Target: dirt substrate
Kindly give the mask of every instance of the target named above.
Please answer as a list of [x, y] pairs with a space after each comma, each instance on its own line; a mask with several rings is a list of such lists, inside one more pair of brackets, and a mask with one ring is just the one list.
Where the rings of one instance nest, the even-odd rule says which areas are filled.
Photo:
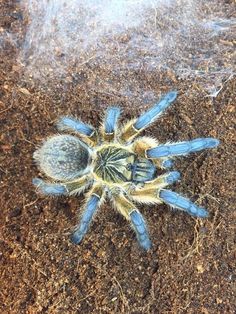
[[[174, 190], [184, 194], [208, 209], [210, 213], [209, 219], [202, 220], [193, 218], [181, 212], [171, 210], [166, 205], [140, 207], [148, 223], [153, 244], [152, 250], [146, 253], [139, 249], [133, 232], [127, 222], [107, 203], [101, 208], [81, 246], [74, 246], [69, 240], [70, 233], [77, 220], [77, 214], [83, 203], [83, 196], [75, 197], [48, 198], [37, 195], [31, 182], [33, 177], [41, 175], [32, 160], [32, 154], [43, 138], [56, 132], [54, 123], [59, 115], [73, 114], [96, 126], [102, 110], [112, 104], [119, 104], [123, 109], [122, 119], [129, 119], [151, 105], [149, 101], [144, 107], [139, 98], [125, 97], [114, 92], [119, 80], [111, 69], [93, 65], [93, 70], [88, 63], [77, 74], [76, 79], [55, 92], [23, 83], [20, 69], [16, 62], [17, 47], [8, 44], [0, 55], [0, 171], [1, 184], [0, 207], [0, 310], [1, 314], [42, 313], [136, 313], [205, 313], [234, 313], [236, 307], [235, 266], [235, 199], [233, 182], [235, 178], [235, 124], [235, 82], [232, 78], [226, 83], [216, 99], [208, 97], [197, 81], [180, 80], [172, 73], [152, 73], [141, 70], [125, 74], [128, 81], [134, 81], [145, 89], [153, 91], [157, 96], [175, 87], [180, 92], [177, 101], [159, 121], [146, 131], [146, 135], [152, 135], [162, 142], [212, 136], [220, 139], [221, 144], [217, 149], [206, 151], [177, 160], [176, 167], [182, 174], [181, 182], [173, 186]], [[0, 5], [1, 27], [10, 30], [19, 27], [20, 16], [10, 1]], [[110, 90], [108, 82], [112, 82]]]

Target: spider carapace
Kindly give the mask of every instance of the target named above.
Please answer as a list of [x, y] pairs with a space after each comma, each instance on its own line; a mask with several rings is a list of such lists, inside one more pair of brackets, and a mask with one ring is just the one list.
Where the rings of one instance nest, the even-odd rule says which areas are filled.
[[[129, 121], [122, 126], [117, 125], [120, 112], [119, 107], [112, 107], [107, 109], [102, 125], [98, 130], [90, 125], [71, 117], [61, 117], [57, 125], [59, 131], [73, 132], [73, 135], [61, 134], [49, 137], [39, 149], [35, 152], [34, 157], [40, 168], [52, 181], [48, 182], [36, 177], [33, 182], [42, 193], [48, 195], [67, 195], [83, 193], [87, 189], [86, 199], [81, 218], [72, 235], [73, 243], [79, 244], [84, 237], [95, 214], [105, 199], [110, 199], [114, 206], [131, 224], [136, 234], [140, 246], [147, 250], [151, 247], [147, 225], [142, 215], [137, 208], [137, 203], [152, 205], [153, 204], [165, 203], [186, 212], [191, 215], [202, 218], [207, 217], [208, 213], [205, 209], [193, 203], [188, 199], [165, 187], [178, 181], [180, 177], [179, 171], [169, 171], [173, 165], [173, 161], [176, 156], [184, 155], [215, 147], [219, 144], [219, 140], [212, 138], [199, 138], [192, 140], [174, 143], [161, 144], [151, 137], [139, 136], [141, 132], [159, 117], [163, 112], [176, 98], [177, 92], [169, 92], [157, 104], [137, 118]], [[161, 175], [159, 170], [163, 171]]]
[[146, 159], [142, 158], [130, 151], [125, 147], [121, 145], [103, 145], [97, 152], [97, 157], [95, 160], [94, 172], [97, 176], [99, 178], [109, 184], [120, 184], [130, 182], [142, 182], [149, 181], [153, 180], [157, 171], [156, 167], [151, 160]]

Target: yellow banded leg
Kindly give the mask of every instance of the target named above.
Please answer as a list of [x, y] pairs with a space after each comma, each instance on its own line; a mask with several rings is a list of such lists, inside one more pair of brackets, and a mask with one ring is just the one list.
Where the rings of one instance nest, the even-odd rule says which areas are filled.
[[99, 141], [99, 136], [97, 131], [95, 130], [93, 134], [92, 135], [88, 137], [89, 136], [85, 137], [84, 135], [83, 140], [93, 147], [97, 145]]
[[120, 212], [126, 219], [130, 221], [134, 230], [136, 234], [137, 239], [141, 247], [145, 249], [145, 250], [149, 250], [151, 246], [151, 242], [149, 238], [147, 227], [143, 217], [134, 204], [130, 201], [121, 193], [113, 196], [114, 198], [115, 205]]
[[115, 206], [122, 215], [128, 220], [130, 220], [130, 213], [137, 208], [136, 207], [131, 201], [130, 201], [125, 197], [123, 193], [118, 194], [114, 195], [113, 194], [114, 204]]
[[70, 181], [72, 182], [61, 182], [55, 183], [47, 182], [39, 178], [35, 178], [33, 179], [33, 183], [37, 188], [39, 192], [45, 195], [49, 195], [53, 196], [73, 194], [79, 193], [83, 192], [86, 188], [88, 188], [91, 183], [92, 185], [92, 178], [87, 176], [84, 176], [80, 178], [81, 179]]
[[65, 187], [67, 190], [69, 194], [74, 194], [81, 193], [93, 183], [93, 178], [89, 176], [86, 175], [76, 180], [70, 181], [71, 182], [62, 183]]
[[132, 147], [133, 151], [141, 157], [146, 158], [147, 158], [146, 154], [146, 150], [157, 146], [158, 144], [158, 143], [155, 139], [148, 137], [140, 137], [133, 142]]
[[87, 194], [88, 197], [92, 195], [95, 195], [100, 198], [101, 202], [105, 193], [104, 186], [98, 183], [93, 186], [93, 187]]
[[124, 125], [121, 131], [120, 136], [119, 136], [121, 141], [124, 142], [124, 143], [129, 142], [135, 138], [142, 130], [138, 130], [134, 127], [134, 123], [135, 123], [137, 119], [132, 119], [134, 120], [131, 120]]
[[94, 130], [92, 134], [90, 136], [82, 134], [78, 134], [85, 143], [89, 146], [93, 147], [97, 145], [100, 139], [99, 140], [99, 135], [97, 131], [98, 130]]
[[78, 134], [85, 143], [89, 146], [93, 147], [97, 145], [99, 141], [99, 135], [97, 131], [95, 129], [94, 132], [89, 136], [81, 134]]
[[159, 197], [159, 191], [165, 187], [179, 180], [180, 176], [180, 175], [178, 171], [173, 171], [161, 176], [160, 176], [154, 180], [150, 181], [151, 182], [144, 183], [144, 186], [140, 188], [135, 189], [135, 188], [129, 190], [129, 194], [135, 202], [136, 201], [142, 203], [154, 203], [159, 204], [157, 203], [162, 203], [162, 201]]
[[105, 142], [113, 142], [113, 141], [115, 137], [115, 133], [114, 132], [110, 133], [105, 133], [103, 129], [101, 132], [102, 137]]

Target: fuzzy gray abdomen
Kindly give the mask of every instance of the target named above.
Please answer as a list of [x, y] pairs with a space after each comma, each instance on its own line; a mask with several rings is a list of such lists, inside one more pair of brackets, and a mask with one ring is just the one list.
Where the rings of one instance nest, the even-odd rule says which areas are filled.
[[42, 147], [35, 152], [34, 157], [38, 163], [40, 167], [45, 173], [48, 176], [56, 180], [72, 180], [81, 176], [84, 172], [89, 162], [89, 153], [88, 148], [85, 143], [84, 143], [76, 137], [69, 135], [57, 135], [50, 138], [44, 143]]

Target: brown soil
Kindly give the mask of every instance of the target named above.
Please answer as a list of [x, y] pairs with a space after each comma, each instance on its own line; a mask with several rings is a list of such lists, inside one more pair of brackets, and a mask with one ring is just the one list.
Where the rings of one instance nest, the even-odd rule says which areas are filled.
[[[235, 81], [231, 80], [226, 83], [216, 99], [208, 98], [197, 81], [178, 80], [173, 73], [150, 74], [142, 70], [126, 74], [127, 80], [137, 82], [137, 86], [146, 87], [157, 95], [168, 91], [176, 86], [179, 92], [178, 100], [159, 121], [146, 132], [164, 142], [170, 140], [174, 141], [207, 136], [212, 136], [221, 139], [221, 145], [215, 150], [206, 151], [177, 160], [176, 167], [182, 174], [182, 182], [172, 188], [208, 208], [211, 218], [203, 220], [193, 218], [179, 211], [173, 211], [166, 206], [144, 206], [140, 209], [145, 216], [149, 226], [154, 248], [146, 254], [138, 246], [134, 234], [129, 225], [108, 203], [102, 207], [82, 244], [77, 247], [68, 241], [70, 232], [77, 221], [77, 213], [83, 201], [83, 197], [48, 198], [37, 195], [31, 182], [33, 177], [40, 175], [32, 160], [32, 154], [43, 138], [56, 132], [54, 123], [58, 116], [71, 113], [94, 125], [98, 124], [98, 117], [106, 106], [119, 103], [123, 110], [123, 118], [128, 119], [144, 109], [139, 97], [131, 99], [114, 92], [118, 80], [112, 69], [93, 66], [92, 71], [88, 64], [77, 74], [76, 79], [57, 91], [49, 90], [22, 83], [20, 69], [16, 62], [18, 47], [6, 44], [0, 55], [0, 176], [1, 180], [0, 213], [1, 236], [0, 241], [0, 312], [4, 314], [37, 313], [178, 313], [234, 313], [236, 308], [235, 263], [235, 198], [234, 194], [235, 164]], [[1, 29], [12, 31], [20, 27], [21, 13], [10, 0], [0, 3]], [[111, 90], [108, 84], [109, 80], [114, 81]], [[96, 85], [98, 76], [101, 82]]]

